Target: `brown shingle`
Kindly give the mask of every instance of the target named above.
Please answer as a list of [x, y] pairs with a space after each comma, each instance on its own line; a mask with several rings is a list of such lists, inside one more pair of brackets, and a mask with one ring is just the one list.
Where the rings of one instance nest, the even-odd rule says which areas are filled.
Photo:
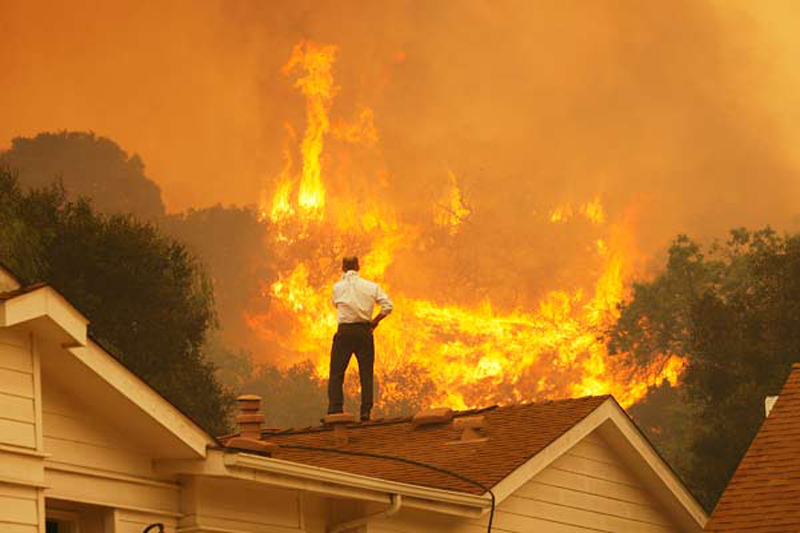
[[745, 531], [749, 533], [772, 532], [779, 533], [800, 532], [800, 364], [794, 364], [790, 375], [775, 405], [756, 436], [717, 505], [706, 527], [706, 531], [721, 532]]
[[[450, 423], [416, 427], [409, 418], [349, 425], [349, 443], [336, 449], [332, 430], [325, 427], [277, 432], [265, 432], [262, 437], [279, 445], [299, 445], [394, 456], [421, 462], [458, 473], [490, 487], [496, 484], [601, 405], [610, 396], [601, 396], [455, 412], [455, 418], [480, 414], [485, 417], [484, 441], [458, 443], [462, 432]], [[484, 493], [483, 489], [443, 473], [417, 466], [384, 459], [343, 455], [336, 453], [282, 448], [274, 456], [279, 459], [395, 481], [443, 489], [479, 494]]]

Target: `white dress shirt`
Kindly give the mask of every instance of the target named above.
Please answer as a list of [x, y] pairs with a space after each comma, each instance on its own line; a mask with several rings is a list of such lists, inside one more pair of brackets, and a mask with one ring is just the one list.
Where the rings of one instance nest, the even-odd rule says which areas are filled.
[[371, 322], [374, 306], [379, 305], [382, 313], [388, 315], [393, 310], [393, 304], [387, 295], [378, 284], [361, 278], [356, 270], [350, 270], [343, 274], [342, 279], [334, 284], [332, 300], [338, 311], [338, 323], [346, 323]]

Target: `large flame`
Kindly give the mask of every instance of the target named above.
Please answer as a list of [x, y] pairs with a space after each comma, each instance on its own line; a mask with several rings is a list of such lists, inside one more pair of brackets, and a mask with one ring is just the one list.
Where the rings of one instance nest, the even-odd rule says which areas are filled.
[[[463, 408], [497, 402], [611, 393], [626, 407], [642, 397], [650, 385], [677, 381], [684, 365], [679, 357], [665, 357], [651, 368], [639, 369], [619, 359], [612, 366], [600, 335], [618, 316], [617, 306], [625, 294], [625, 280], [631, 277], [635, 252], [630, 232], [623, 222], [611, 220], [599, 195], [593, 195], [580, 205], [554, 205], [547, 223], [562, 224], [580, 216], [604, 235], [591, 244], [591, 252], [601, 268], [592, 292], [581, 289], [548, 291], [535, 309], [502, 310], [490, 299], [466, 306], [439, 294], [425, 298], [410, 296], [403, 285], [386, 278], [387, 271], [402, 250], [419, 249], [421, 236], [438, 228], [455, 238], [472, 213], [455, 173], [447, 171], [447, 186], [438, 198], [430, 198], [432, 215], [428, 225], [404, 221], [382, 197], [380, 183], [386, 179], [379, 171], [365, 182], [380, 184], [369, 188], [356, 179], [351, 151], [374, 150], [379, 141], [372, 110], [362, 106], [352, 122], [341, 121], [331, 130], [329, 114], [336, 91], [332, 73], [337, 47], [303, 42], [296, 46], [282, 73], [300, 73], [295, 83], [307, 101], [306, 126], [297, 157], [289, 146], [285, 151], [286, 163], [270, 200], [262, 203], [262, 215], [277, 227], [275, 247], [282, 268], [277, 280], [267, 288], [272, 303], [267, 314], [248, 316], [249, 325], [278, 346], [286, 360], [311, 359], [321, 377], [327, 376], [330, 340], [336, 326], [335, 312], [330, 303], [330, 291], [339, 257], [355, 250], [362, 251], [363, 276], [381, 283], [395, 302], [395, 312], [376, 332], [378, 374], [382, 381], [376, 406], [399, 403], [410, 392], [406, 382], [424, 376], [436, 385], [424, 393], [423, 403]], [[329, 133], [341, 143], [337, 169], [326, 167], [326, 137]], [[326, 196], [326, 181], [335, 184], [337, 193]], [[294, 137], [294, 128], [288, 127], [290, 142]]]

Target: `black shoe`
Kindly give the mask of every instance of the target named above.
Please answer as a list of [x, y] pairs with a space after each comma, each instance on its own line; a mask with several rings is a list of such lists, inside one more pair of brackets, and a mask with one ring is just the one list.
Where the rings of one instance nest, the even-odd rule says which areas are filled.
[[370, 421], [370, 415], [368, 414], [366, 415], [361, 415], [360, 421], [363, 423], [363, 422], [367, 422]]

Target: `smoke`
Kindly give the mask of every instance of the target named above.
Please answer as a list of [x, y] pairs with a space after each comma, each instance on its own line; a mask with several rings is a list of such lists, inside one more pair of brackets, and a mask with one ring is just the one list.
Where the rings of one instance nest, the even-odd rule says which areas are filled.
[[[798, 210], [797, 162], [788, 150], [795, 131], [776, 111], [795, 97], [780, 77], [781, 58], [768, 57], [772, 46], [760, 25], [777, 17], [776, 12], [753, 14], [731, 3], [600, 1], [399, 1], [371, 2], [303, 0], [216, 2], [212, 1], [36, 3], [11, 0], [0, 4], [0, 147], [16, 136], [57, 129], [93, 130], [142, 155], [171, 212], [221, 203], [253, 204], [274, 187], [281, 165], [286, 121], [302, 126], [305, 101], [280, 72], [293, 46], [303, 39], [339, 45], [334, 75], [339, 89], [330, 114], [336, 119], [352, 120], [363, 105], [373, 108], [380, 143], [381, 175], [374, 174], [375, 164], [353, 165], [351, 181], [330, 186], [355, 190], [373, 182], [405, 221], [430, 220], [431, 199], [439, 198], [455, 174], [470, 213], [460, 234], [449, 240], [430, 236], [421, 247], [404, 251], [387, 275], [403, 279], [408, 294], [426, 294], [434, 287], [451, 291], [460, 302], [491, 296], [508, 307], [533, 305], [544, 290], [595, 279], [594, 264], [584, 258], [598, 230], [586, 222], [550, 225], [551, 209], [601, 199], [610, 218], [635, 229], [635, 242], [644, 257], [652, 255], [679, 231], [702, 237], [718, 235], [734, 225], [788, 227]], [[428, 276], [403, 276], [424, 268]]]

